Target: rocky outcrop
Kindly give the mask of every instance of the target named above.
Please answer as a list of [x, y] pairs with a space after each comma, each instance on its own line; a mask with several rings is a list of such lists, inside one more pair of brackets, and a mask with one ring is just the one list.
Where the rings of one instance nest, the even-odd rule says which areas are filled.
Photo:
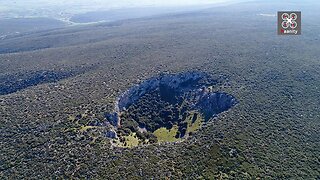
[[149, 92], [153, 91], [161, 86], [165, 86], [171, 89], [176, 92], [190, 90], [200, 79], [209, 78], [205, 73], [197, 72], [187, 72], [189, 73], [176, 74], [178, 75], [172, 74], [160, 75], [159, 77], [155, 77], [147, 80], [133, 87], [126, 91], [117, 98], [115, 110], [119, 110], [121, 111], [125, 108], [126, 108], [135, 102], [142, 96]]
[[129, 89], [123, 93], [116, 99], [114, 111], [113, 113], [107, 114], [107, 118], [111, 124], [119, 128], [121, 124], [120, 114], [131, 105], [138, 101], [142, 97], [148, 93], [156, 90], [160, 92], [161, 98], [166, 101], [173, 104], [175, 103], [179, 103], [179, 101], [186, 101], [190, 104], [191, 108], [203, 113], [207, 119], [220, 113], [227, 110], [237, 104], [236, 100], [233, 96], [226, 93], [220, 92], [212, 92], [210, 87], [218, 82], [213, 79], [205, 73], [199, 72], [186, 72], [188, 73], [174, 74], [164, 74], [147, 80]]
[[111, 130], [107, 131], [105, 135], [106, 135], [106, 137], [114, 139], [117, 138], [117, 135], [115, 131], [114, 130]]
[[233, 96], [223, 92], [209, 92], [200, 97], [195, 107], [197, 109], [204, 114], [205, 118], [205, 119], [209, 119], [209, 118], [218, 114], [222, 112], [226, 111], [238, 103], [236, 99]]

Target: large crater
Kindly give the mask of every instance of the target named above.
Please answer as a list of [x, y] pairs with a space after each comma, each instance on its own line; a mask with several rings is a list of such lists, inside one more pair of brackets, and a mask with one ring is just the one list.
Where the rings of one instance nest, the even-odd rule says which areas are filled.
[[218, 85], [218, 81], [206, 74], [201, 72], [188, 72], [179, 74], [164, 74], [147, 80], [129, 89], [120, 95], [116, 100], [114, 112], [107, 114], [106, 116], [108, 120], [113, 126], [113, 129], [106, 133], [108, 137], [113, 138], [112, 143], [117, 146], [126, 147], [136, 146], [142, 144], [148, 144], [158, 142], [171, 142], [185, 139], [200, 129], [202, 125], [212, 118], [222, 112], [226, 111], [237, 104], [237, 100], [233, 96], [223, 92], [216, 92], [212, 90]]

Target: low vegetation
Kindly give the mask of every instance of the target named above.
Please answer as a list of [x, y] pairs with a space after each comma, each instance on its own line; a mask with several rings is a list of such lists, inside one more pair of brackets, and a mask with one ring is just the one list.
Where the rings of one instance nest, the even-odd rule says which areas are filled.
[[[259, 16], [275, 7], [287, 6], [287, 2], [277, 1], [277, 3], [257, 1], [205, 10], [200, 13], [191, 13], [126, 21], [115, 26], [104, 24], [42, 32], [1, 40], [0, 45], [0, 52], [17, 52], [0, 55], [0, 77], [7, 77], [19, 72], [26, 72], [26, 76], [16, 74], [27, 82], [29, 73], [41, 71], [67, 72], [83, 67], [96, 67], [87, 71], [54, 81], [39, 83], [11, 93], [3, 93], [0, 98], [0, 179], [166, 179], [319, 179], [320, 135], [320, 108], [319, 101], [320, 67], [319, 54], [320, 50], [319, 31], [311, 26], [303, 26], [303, 35], [294, 37], [278, 37], [275, 31], [275, 18], [271, 16]], [[135, 85], [157, 76], [164, 72], [174, 74], [192, 71], [205, 72], [218, 82], [212, 88], [212, 92], [224, 92], [235, 97], [239, 103], [228, 111], [221, 113], [207, 122], [200, 124], [198, 119], [207, 119], [200, 112], [191, 127], [190, 122], [196, 112], [188, 111], [185, 119], [179, 110], [184, 105], [168, 104], [162, 107], [162, 103], [141, 99], [121, 114], [123, 120], [121, 128], [128, 145], [134, 148], [115, 147], [106, 135], [111, 126], [104, 114], [114, 111], [114, 103], [121, 94]], [[153, 133], [159, 129], [168, 137], [175, 125], [179, 126], [179, 122], [173, 123], [171, 129], [169, 121], [159, 120], [155, 124], [149, 123], [153, 113], [159, 113], [158, 108], [171, 115], [170, 119], [175, 119], [177, 112], [182, 116], [180, 124], [186, 123], [186, 132], [196, 131], [188, 138], [176, 143], [155, 143], [160, 139]], [[301, 5], [306, 11], [315, 16], [303, 16], [305, 22], [317, 24], [318, 6]], [[144, 133], [146, 145], [135, 146], [141, 134], [133, 128], [143, 123], [149, 131]], [[43, 48], [48, 49], [20, 52], [19, 50]], [[154, 108], [154, 111], [145, 111], [143, 107]], [[7, 87], [2, 78], [0, 88]], [[141, 118], [133, 121], [135, 115]]]

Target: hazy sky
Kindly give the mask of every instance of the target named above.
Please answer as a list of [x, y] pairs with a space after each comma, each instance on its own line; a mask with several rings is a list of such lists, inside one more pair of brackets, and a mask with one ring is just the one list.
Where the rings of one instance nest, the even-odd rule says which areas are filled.
[[86, 12], [103, 10], [116, 9], [128, 8], [137, 7], [161, 7], [192, 6], [212, 4], [222, 3], [227, 2], [242, 1], [244, 0], [0, 0], [0, 18], [6, 18], [29, 17], [53, 17], [57, 18], [61, 16], [65, 17], [74, 14], [84, 13]]
[[122, 8], [132, 7], [151, 6], [179, 6], [198, 5], [211, 4], [229, 1], [231, 0], [0, 0], [0, 10], [11, 9], [26, 8], [24, 9], [33, 8], [37, 8], [60, 7], [70, 6], [77, 7], [83, 9], [88, 8], [86, 9], [91, 9], [91, 8], [95, 9]]
[[207, 4], [221, 2], [227, 1], [229, 0], [0, 0], [0, 4], [3, 6], [7, 6], [23, 4], [29, 4], [29, 6], [33, 6], [62, 5], [90, 5], [99, 4], [105, 6], [117, 6], [119, 7], [138, 6], [152, 5], [159, 6], [163, 6], [184, 5]]

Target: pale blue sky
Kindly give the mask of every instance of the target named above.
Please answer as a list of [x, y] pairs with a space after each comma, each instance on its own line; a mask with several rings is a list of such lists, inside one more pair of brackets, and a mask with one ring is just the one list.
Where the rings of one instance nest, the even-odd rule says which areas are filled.
[[71, 16], [72, 14], [76, 14], [88, 12], [93, 11], [101, 11], [113, 9], [118, 9], [140, 7], [161, 7], [194, 6], [199, 6], [225, 3], [243, 1], [245, 0], [0, 0], [0, 18], [9, 18], [42, 17], [52, 17], [56, 18], [67, 17]]
[[63, 0], [7, 0], [0, 0], [0, 10], [15, 8], [23, 8], [21, 7], [30, 8], [34, 8], [55, 7], [72, 6], [82, 8], [95, 8], [93, 9], [101, 8], [105, 9], [106, 8], [125, 8], [130, 7], [153, 6], [180, 6], [197, 5], [212, 4], [231, 1], [232, 0], [67, 0], [69, 1]]

